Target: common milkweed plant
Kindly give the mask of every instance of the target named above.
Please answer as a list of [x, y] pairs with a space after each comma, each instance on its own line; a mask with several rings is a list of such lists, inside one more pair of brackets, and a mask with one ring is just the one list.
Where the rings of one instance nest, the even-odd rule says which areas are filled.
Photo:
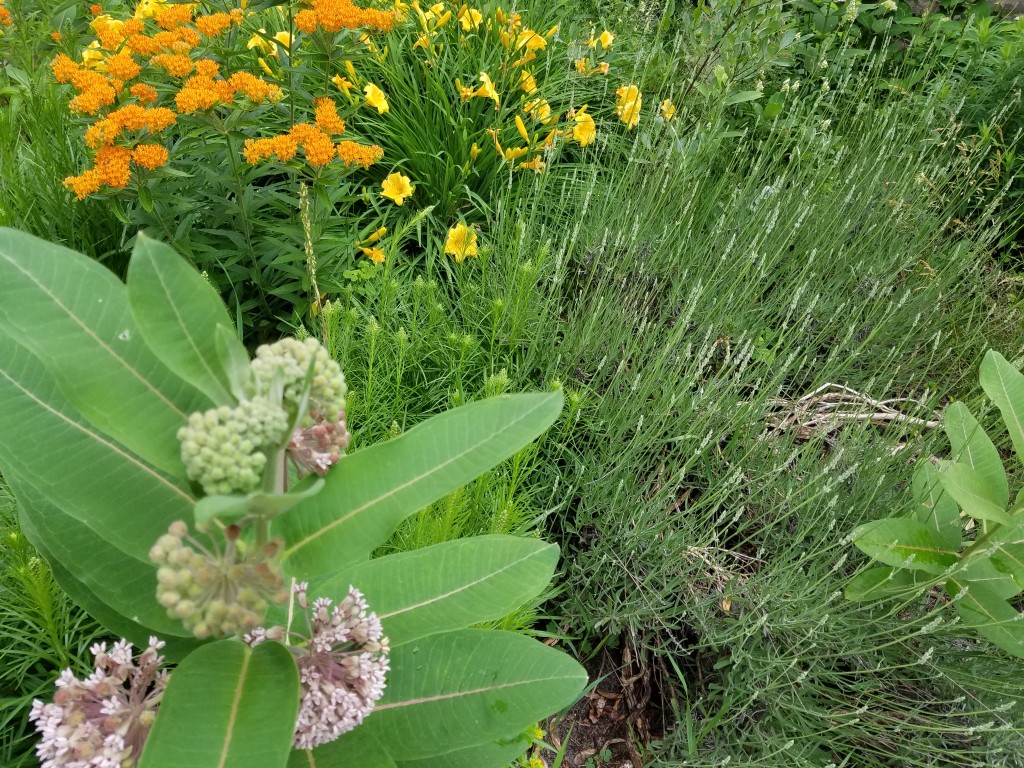
[[85, 256], [13, 230], [0, 229], [0, 470], [18, 498], [22, 526], [72, 596], [123, 641], [93, 647], [97, 670], [83, 681], [65, 671], [52, 702], [36, 702], [30, 715], [42, 735], [38, 750], [45, 766], [136, 766], [148, 768], [223, 766], [503, 766], [525, 750], [524, 729], [575, 700], [586, 681], [585, 670], [563, 653], [524, 635], [471, 627], [507, 614], [544, 590], [557, 564], [557, 547], [532, 538], [481, 536], [377, 558], [371, 557], [404, 518], [471, 480], [535, 439], [559, 416], [560, 392], [493, 397], [435, 416], [395, 439], [347, 454], [344, 374], [315, 340], [287, 339], [260, 347], [250, 361], [214, 288], [171, 248], [139, 234], [125, 283]]
[[[944, 426], [954, 458], [938, 462], [918, 461], [913, 480], [915, 507], [910, 516], [884, 519], [861, 525], [850, 534], [855, 546], [885, 565], [863, 571], [847, 586], [846, 597], [855, 600], [912, 596], [940, 584], [962, 622], [1008, 653], [1024, 658], [1024, 614], [1016, 607], [1024, 588], [1024, 488], [1011, 501], [1010, 486], [998, 449], [968, 408], [962, 403], [952, 403], [944, 413]], [[980, 384], [999, 410], [1019, 461], [1024, 461], [1024, 376], [998, 352], [988, 351], [980, 367]]]

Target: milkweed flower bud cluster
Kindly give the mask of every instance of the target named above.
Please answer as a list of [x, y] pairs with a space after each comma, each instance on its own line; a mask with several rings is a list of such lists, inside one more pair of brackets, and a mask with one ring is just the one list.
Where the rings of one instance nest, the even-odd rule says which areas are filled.
[[189, 535], [185, 522], [176, 521], [149, 551], [150, 559], [157, 564], [157, 600], [167, 609], [170, 616], [181, 620], [187, 629], [200, 639], [237, 634], [250, 630], [260, 623], [270, 603], [283, 603], [288, 595], [281, 570], [275, 558], [280, 546], [274, 541], [245, 558], [236, 542], [240, 531], [237, 526], [227, 526], [227, 544], [223, 552], [204, 547]]
[[282, 375], [285, 405], [291, 410], [297, 409], [302, 401], [308, 372], [313, 365], [313, 376], [310, 387], [310, 410], [317, 410], [332, 414], [345, 410], [347, 386], [339, 365], [330, 356], [326, 349], [315, 338], [309, 337], [303, 340], [288, 338], [258, 348], [251, 364], [260, 391], [269, 389], [276, 375]]
[[[292, 647], [300, 675], [301, 697], [294, 741], [296, 749], [311, 749], [331, 741], [360, 724], [372, 710], [384, 691], [389, 664], [388, 657], [389, 645], [377, 616], [369, 611], [363, 595], [351, 585], [345, 598], [336, 606], [328, 598], [318, 598], [310, 605], [307, 593], [308, 585], [300, 582], [295, 588], [296, 601], [305, 614], [308, 633], [303, 647]], [[245, 637], [246, 641], [254, 645], [273, 635], [274, 630], [260, 629]]]
[[181, 453], [189, 478], [198, 482], [207, 494], [249, 493], [260, 486], [268, 455], [282, 442], [288, 427], [288, 420], [286, 412], [263, 397], [255, 397], [250, 400], [244, 400], [236, 407], [223, 406], [190, 415], [186, 426], [179, 429], [177, 436], [181, 443]]
[[29, 716], [42, 737], [36, 751], [43, 768], [133, 768], [137, 765], [145, 740], [156, 717], [156, 711], [168, 680], [168, 673], [160, 668], [164, 660], [158, 652], [165, 644], [151, 636], [148, 647], [134, 661], [130, 642], [121, 639], [109, 649], [106, 643], [96, 644], [90, 649], [95, 659], [95, 671], [83, 680], [77, 679], [69, 668], [63, 671], [56, 684], [58, 689], [51, 704], [35, 700]]

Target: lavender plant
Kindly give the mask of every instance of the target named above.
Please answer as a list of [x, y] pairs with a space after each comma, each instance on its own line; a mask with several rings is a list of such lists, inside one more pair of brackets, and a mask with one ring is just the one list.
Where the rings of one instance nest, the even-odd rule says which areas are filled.
[[[503, 616], [543, 590], [554, 572], [558, 548], [533, 538], [482, 536], [372, 559], [403, 518], [470, 481], [535, 439], [561, 412], [561, 392], [492, 397], [434, 417], [397, 438], [347, 455], [345, 380], [339, 367], [315, 340], [288, 339], [260, 347], [251, 361], [214, 289], [170, 248], [139, 235], [125, 284], [87, 257], [12, 230], [0, 229], [0, 469], [18, 499], [23, 527], [71, 595], [123, 641], [93, 648], [98, 670], [82, 681], [65, 672], [52, 703], [37, 703], [31, 715], [43, 736], [38, 751], [47, 768], [101, 765], [162, 768], [215, 766], [504, 765], [529, 746], [518, 734], [540, 718], [573, 702], [586, 680], [585, 671], [567, 656], [529, 637], [472, 626]], [[134, 662], [130, 643], [146, 648]]]

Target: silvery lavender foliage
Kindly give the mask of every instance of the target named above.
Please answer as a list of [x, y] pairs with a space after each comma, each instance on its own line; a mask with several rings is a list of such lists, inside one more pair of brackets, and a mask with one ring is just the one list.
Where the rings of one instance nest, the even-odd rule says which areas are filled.
[[42, 736], [36, 752], [44, 768], [133, 768], [137, 763], [168, 679], [168, 673], [160, 668], [164, 659], [158, 652], [165, 644], [151, 636], [148, 647], [133, 661], [131, 643], [120, 639], [108, 652], [107, 643], [96, 644], [90, 649], [95, 659], [96, 670], [84, 680], [78, 680], [69, 669], [63, 671], [56, 684], [58, 689], [51, 704], [35, 700], [29, 717]]

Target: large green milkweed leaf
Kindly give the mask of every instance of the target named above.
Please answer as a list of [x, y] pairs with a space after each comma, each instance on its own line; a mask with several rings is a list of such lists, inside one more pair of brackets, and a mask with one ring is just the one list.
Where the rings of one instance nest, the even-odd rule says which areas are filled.
[[297, 750], [293, 751], [288, 762], [288, 768], [396, 768], [395, 762], [391, 758], [384, 746], [366, 728], [356, 727], [325, 747], [317, 750], [315, 754], [312, 750]]
[[[351, 584], [363, 592], [370, 607], [379, 617], [392, 648], [431, 634], [458, 629], [505, 616], [541, 592], [549, 583], [558, 560], [558, 547], [536, 539], [492, 535], [456, 540], [409, 552], [390, 555], [344, 569], [339, 574], [312, 586], [311, 594], [341, 600]], [[275, 607], [270, 622], [285, 623], [285, 607]]]
[[492, 742], [507, 736], [510, 731], [522, 730], [540, 719], [573, 703], [587, 682], [587, 671], [565, 654], [528, 637], [507, 632], [466, 629], [426, 637], [393, 650], [390, 657], [391, 669], [383, 698], [361, 727], [367, 728], [383, 744], [396, 762], [440, 755], [459, 748]]
[[8, 471], [5, 476], [19, 504], [19, 518], [22, 528], [32, 543], [46, 558], [61, 585], [75, 601], [109, 629], [143, 647], [149, 635], [156, 634], [168, 641], [168, 656], [197, 644], [178, 621], [172, 620], [154, 600], [156, 588], [155, 568], [149, 562], [142, 562], [123, 553], [91, 529], [63, 512], [47, 500], [43, 494]]
[[[171, 247], [139, 233], [128, 270], [127, 291], [131, 313], [150, 349], [171, 369], [219, 405], [234, 405], [229, 380], [218, 347], [216, 328], [232, 328], [225, 306], [213, 286], [206, 280]], [[235, 348], [233, 358], [248, 357], [241, 342], [232, 333], [221, 341], [228, 340]]]
[[125, 287], [114, 275], [88, 257], [13, 230], [0, 228], [0, 328], [25, 346], [42, 361], [70, 401], [90, 422], [151, 464], [175, 476], [185, 476], [175, 436], [190, 412], [207, 408], [211, 401], [169, 370], [148, 348], [129, 312]]
[[991, 483], [978, 471], [963, 463], [953, 463], [945, 468], [941, 475], [942, 486], [956, 501], [965, 513], [978, 520], [992, 521], [1005, 525], [1012, 523], [1012, 519], [1007, 512], [1005, 506], [999, 506], [993, 500], [993, 489]]
[[953, 403], [946, 409], [944, 417], [944, 427], [951, 444], [954, 459], [959, 464], [965, 464], [977, 473], [978, 481], [977, 488], [982, 489], [985, 497], [991, 506], [1004, 510], [1008, 507], [1009, 495], [1008, 484], [998, 451], [967, 407], [960, 403]]
[[459, 749], [439, 755], [415, 760], [403, 760], [397, 764], [397, 768], [504, 768], [513, 764], [516, 758], [523, 754], [530, 745], [531, 741], [521, 735], [514, 738], [503, 739], [487, 743]]
[[931, 525], [945, 546], [952, 550], [958, 550], [962, 543], [962, 532], [963, 524], [960, 517], [960, 509], [953, 497], [943, 489], [939, 469], [928, 460], [917, 461], [913, 477], [913, 495], [918, 504], [914, 515], [921, 522]]
[[998, 352], [990, 350], [985, 356], [980, 368], [980, 381], [983, 389], [989, 397], [998, 407], [1009, 432], [1018, 460], [1024, 461], [1024, 376]]
[[320, 493], [275, 520], [275, 533], [285, 538], [284, 562], [287, 572], [302, 578], [313, 577], [368, 557], [370, 552], [384, 542], [401, 520], [470, 481], [528, 444], [553, 422], [562, 409], [562, 392], [499, 396], [463, 406], [431, 418], [396, 439], [355, 452], [334, 466], [326, 477], [326, 486]]
[[235, 640], [226, 640], [203, 646], [189, 655], [173, 672], [162, 700], [158, 716], [148, 737], [138, 768], [284, 768], [288, 761], [296, 723], [300, 691], [296, 665], [289, 651], [278, 643], [264, 642], [254, 648]]
[[947, 582], [947, 589], [953, 596], [956, 609], [965, 625], [971, 626], [992, 643], [1015, 656], [1024, 657], [1024, 622], [1019, 611], [998, 595], [998, 591], [991, 586], [982, 582], [970, 582], [953, 578]]
[[846, 599], [853, 601], [864, 601], [910, 594], [913, 589], [918, 586], [918, 578], [914, 571], [896, 567], [877, 567], [868, 569], [859, 573], [848, 583], [844, 595]]
[[117, 548], [141, 560], [147, 559], [149, 548], [174, 520], [189, 518], [194, 500], [188, 491], [87, 423], [68, 401], [40, 360], [0, 331], [0, 471], [10, 471], [46, 495], [60, 510], [96, 531]]
[[1018, 592], [1024, 589], [1024, 515], [1014, 515], [1013, 525], [1003, 527], [992, 533], [985, 543], [983, 552], [979, 551], [979, 555], [984, 552], [993, 566], [998, 572], [1011, 578], [1018, 588]]
[[958, 553], [946, 548], [930, 526], [914, 520], [899, 518], [890, 518], [864, 524], [855, 529], [851, 535], [854, 544], [866, 554], [887, 565], [904, 567], [938, 575], [958, 561]]

